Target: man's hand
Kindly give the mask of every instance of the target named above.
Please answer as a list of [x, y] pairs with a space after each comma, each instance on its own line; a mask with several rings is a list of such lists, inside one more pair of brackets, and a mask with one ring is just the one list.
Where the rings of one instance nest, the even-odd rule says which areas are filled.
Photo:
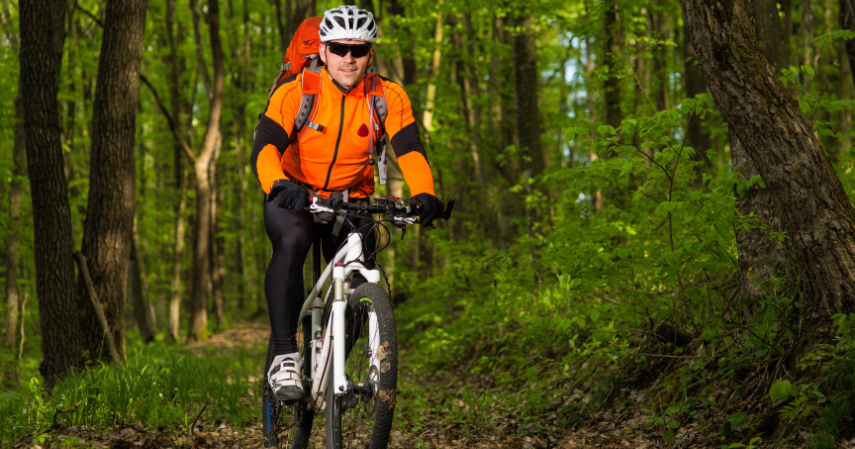
[[412, 209], [419, 213], [420, 223], [424, 228], [431, 225], [432, 221], [443, 216], [444, 208], [444, 204], [436, 197], [428, 193], [421, 193], [411, 198], [410, 203]]
[[268, 201], [276, 200], [278, 206], [284, 208], [293, 208], [295, 212], [299, 213], [306, 209], [308, 201], [308, 195], [305, 188], [297, 185], [285, 179], [281, 179], [272, 183], [270, 191], [267, 197]]

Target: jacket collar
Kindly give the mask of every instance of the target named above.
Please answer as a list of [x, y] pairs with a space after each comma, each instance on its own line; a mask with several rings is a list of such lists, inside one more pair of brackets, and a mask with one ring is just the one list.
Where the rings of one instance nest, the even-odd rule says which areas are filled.
[[345, 95], [347, 95], [355, 91], [360, 91], [365, 81], [370, 75], [368, 72], [359, 83], [351, 89], [347, 89], [340, 85], [329, 73], [326, 67], [322, 68], [322, 73], [326, 75], [321, 78], [330, 82], [341, 92]]

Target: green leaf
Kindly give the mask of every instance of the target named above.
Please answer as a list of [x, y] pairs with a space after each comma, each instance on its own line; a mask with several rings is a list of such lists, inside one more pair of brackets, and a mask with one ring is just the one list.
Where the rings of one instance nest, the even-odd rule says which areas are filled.
[[776, 402], [787, 397], [791, 394], [795, 393], [795, 388], [789, 381], [785, 380], [779, 380], [772, 385], [770, 389], [770, 399], [774, 402]]
[[601, 135], [605, 136], [607, 133], [612, 135], [617, 134], [615, 130], [612, 126], [608, 125], [601, 125], [599, 126], [598, 126], [597, 130]]
[[801, 66], [801, 68], [802, 72], [810, 79], [814, 79], [815, 74], [814, 70], [811, 66], [805, 65]]
[[576, 134], [572, 131], [568, 130], [565, 134], [565, 139], [569, 142], [575, 140]]
[[600, 316], [600, 312], [598, 309], [594, 308], [589, 311], [589, 314], [592, 320], [594, 321], [598, 320]]

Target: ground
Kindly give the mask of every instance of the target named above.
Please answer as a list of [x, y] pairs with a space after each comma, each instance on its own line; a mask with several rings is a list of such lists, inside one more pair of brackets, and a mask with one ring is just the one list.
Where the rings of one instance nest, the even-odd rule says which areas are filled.
[[[659, 432], [650, 430], [649, 419], [640, 405], [611, 409], [578, 419], [570, 428], [558, 424], [562, 417], [553, 412], [531, 420], [479, 406], [477, 402], [460, 395], [464, 391], [476, 393], [492, 382], [488, 374], [475, 375], [464, 369], [416, 374], [407, 363], [404, 352], [399, 373], [399, 408], [389, 447], [396, 449], [436, 449], [469, 448], [538, 449], [669, 448], [718, 448], [723, 446], [716, 433], [689, 419], [667, 443]], [[233, 428], [227, 423], [209, 423], [203, 418], [197, 421], [191, 432], [179, 425], [174, 428], [154, 428], [142, 422], [121, 428], [95, 430], [75, 427], [61, 427], [51, 432], [48, 428], [43, 435], [28, 435], [8, 446], [0, 442], [2, 448], [86, 447], [127, 449], [194, 448], [263, 448], [259, 423], [243, 428]], [[186, 346], [188, 350], [203, 357], [209, 354], [227, 355], [231, 351], [250, 348], [268, 340], [269, 329], [267, 323], [249, 323], [214, 335], [206, 341]], [[323, 425], [320, 417], [316, 423], [311, 443], [313, 448], [324, 448]], [[564, 405], [591, 399], [580, 391], [555, 391], [565, 397]], [[417, 395], [429, 404], [416, 414], [414, 407], [402, 412], [401, 408], [416, 400]], [[630, 391], [623, 393], [639, 405], [644, 403], [644, 392]], [[448, 419], [452, 408], [460, 419]], [[263, 360], [259, 359], [259, 377]]]

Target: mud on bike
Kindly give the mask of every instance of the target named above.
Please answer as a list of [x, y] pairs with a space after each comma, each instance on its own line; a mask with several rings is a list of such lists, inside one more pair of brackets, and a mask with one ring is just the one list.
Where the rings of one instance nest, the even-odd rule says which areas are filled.
[[[265, 447], [300, 449], [307, 448], [316, 412], [325, 413], [326, 449], [363, 448], [387, 448], [396, 401], [398, 349], [395, 322], [389, 296], [380, 285], [380, 270], [366, 268], [362, 237], [358, 229], [351, 225], [351, 231], [324, 271], [320, 270], [320, 241], [316, 235], [312, 245], [314, 285], [308, 293], [299, 316], [297, 332], [302, 381], [306, 399], [296, 404], [285, 404], [275, 399], [266, 374], [274, 357], [272, 335], [269, 342], [263, 376], [262, 424]], [[387, 222], [405, 231], [407, 225], [418, 225], [419, 204], [412, 211], [401, 198], [376, 197], [373, 204], [344, 202], [340, 193], [325, 199], [313, 198], [309, 210], [324, 221], [354, 218], [365, 219], [377, 229], [389, 231], [383, 224]], [[352, 276], [358, 273], [367, 281], [351, 289]], [[447, 205], [442, 218], [449, 219], [455, 202], [453, 197]], [[380, 214], [380, 219], [374, 219], [372, 214]]]

